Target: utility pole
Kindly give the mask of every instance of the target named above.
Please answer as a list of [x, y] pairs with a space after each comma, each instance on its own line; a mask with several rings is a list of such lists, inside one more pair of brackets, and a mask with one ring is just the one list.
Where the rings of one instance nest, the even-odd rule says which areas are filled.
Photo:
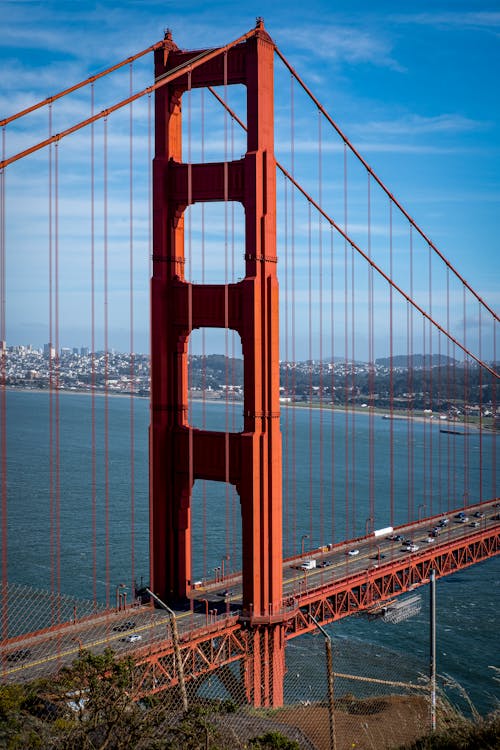
[[436, 603], [435, 590], [436, 586], [435, 571], [433, 568], [430, 574], [430, 661], [429, 665], [430, 683], [430, 714], [431, 730], [433, 733], [436, 729], [436, 624], [435, 620], [436, 616]]
[[310, 618], [323, 635], [325, 639], [325, 647], [327, 667], [328, 687], [329, 722], [330, 726], [330, 750], [336, 750], [336, 737], [335, 728], [334, 705], [334, 679], [331, 637], [327, 632], [317, 621], [314, 616], [309, 613]]

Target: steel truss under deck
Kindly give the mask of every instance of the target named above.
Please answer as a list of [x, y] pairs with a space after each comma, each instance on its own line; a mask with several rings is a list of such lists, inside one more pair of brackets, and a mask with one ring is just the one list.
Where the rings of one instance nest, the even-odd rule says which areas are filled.
[[[293, 608], [289, 599], [285, 604], [286, 640], [293, 638], [315, 629], [311, 615], [322, 625], [369, 609], [375, 605], [405, 593], [429, 582], [431, 569], [435, 571], [437, 578], [445, 576], [497, 555], [500, 551], [500, 524], [493, 528], [476, 532], [469, 537], [430, 548], [397, 561], [393, 561], [330, 583], [309, 591], [295, 598]], [[237, 679], [232, 672], [220, 669], [244, 658], [246, 664], [252, 655], [254, 628], [248, 628], [249, 620], [233, 615], [211, 625], [190, 632], [181, 636], [180, 647], [185, 681], [196, 682], [219, 669], [218, 675], [228, 689], [232, 687], [231, 682]], [[169, 640], [162, 643], [160, 648], [154, 652], [139, 654], [138, 667], [142, 670], [141, 687], [144, 693], [153, 693], [177, 686], [179, 675], [175, 661], [173, 641]]]

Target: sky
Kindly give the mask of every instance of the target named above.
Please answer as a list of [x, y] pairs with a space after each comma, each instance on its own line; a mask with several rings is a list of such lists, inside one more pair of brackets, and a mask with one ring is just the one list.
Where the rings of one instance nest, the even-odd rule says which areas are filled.
[[[218, 46], [251, 29], [260, 15], [275, 43], [384, 183], [459, 272], [495, 311], [500, 307], [500, 98], [497, 91], [500, 66], [500, 10], [497, 2], [390, 2], [311, 0], [306, 4], [295, 2], [230, 3], [109, 1], [80, 3], [72, 0], [0, 0], [3, 33], [0, 51], [0, 114], [7, 116], [101, 70], [161, 39], [169, 27], [179, 47], [189, 49]], [[47, 221], [47, 157], [34, 157], [24, 165], [8, 167], [5, 174], [6, 214], [7, 342], [41, 345], [50, 338], [47, 283], [51, 273], [46, 244], [54, 246], [55, 218]], [[134, 199], [132, 240], [126, 235], [132, 222], [125, 209], [128, 202], [126, 168], [110, 175], [109, 202], [113, 217], [109, 238], [110, 270], [115, 255], [122, 268], [109, 276], [109, 294], [116, 294], [109, 317], [109, 346], [124, 350], [128, 349], [127, 316], [134, 316], [134, 349], [147, 352], [147, 248], [147, 168], [138, 165], [147, 152], [144, 100], [134, 108], [134, 130], [141, 153], [133, 151]], [[82, 188], [81, 175], [88, 177], [88, 141], [76, 140], [70, 160], [70, 145], [59, 152], [58, 228], [61, 256], [58, 282], [61, 286], [59, 342], [61, 346], [89, 346], [88, 303], [83, 301], [76, 281], [88, 271], [88, 183]], [[7, 154], [22, 146], [30, 135], [47, 135], [47, 115], [43, 121], [35, 118], [25, 131], [8, 127], [4, 135]], [[70, 117], [88, 117], [88, 99], [78, 96], [67, 106], [54, 104], [52, 133]], [[139, 257], [131, 271], [137, 296], [136, 308], [130, 313], [127, 288], [128, 240]], [[109, 130], [110, 146], [127, 155], [127, 118], [113, 131]], [[96, 88], [96, 110], [128, 89], [126, 75], [109, 92]], [[150, 59], [135, 70], [134, 88], [151, 82]], [[281, 82], [277, 87], [277, 124], [287, 107]], [[124, 240], [115, 240], [115, 227], [122, 223]], [[81, 212], [86, 228], [80, 231], [75, 222]], [[219, 215], [212, 222], [221, 232], [224, 219]], [[304, 180], [307, 184], [307, 156], [303, 150]], [[331, 184], [343, 181], [332, 169]], [[309, 122], [317, 129], [313, 107]], [[68, 290], [63, 290], [68, 262]], [[303, 316], [298, 312], [296, 336]], [[440, 307], [436, 290], [433, 309]], [[115, 169], [110, 151], [109, 169]], [[67, 261], [61, 254], [68, 245]], [[289, 280], [280, 281], [282, 292]]]

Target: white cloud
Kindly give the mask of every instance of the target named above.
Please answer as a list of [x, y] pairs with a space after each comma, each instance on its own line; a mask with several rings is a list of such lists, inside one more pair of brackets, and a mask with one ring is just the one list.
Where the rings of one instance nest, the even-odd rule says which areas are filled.
[[399, 23], [417, 24], [443, 28], [455, 27], [461, 29], [485, 31], [489, 33], [497, 33], [500, 29], [500, 12], [492, 11], [454, 11], [450, 12], [439, 12], [398, 15], [393, 16], [392, 20]]
[[301, 33], [297, 35], [297, 30], [284, 28], [280, 30], [279, 35], [284, 44], [289, 44], [293, 41], [293, 46], [298, 52], [302, 51], [313, 52], [316, 61], [320, 57], [336, 63], [363, 64], [367, 63], [380, 67], [387, 67], [400, 72], [403, 68], [392, 55], [392, 45], [389, 39], [374, 30], [339, 24], [326, 25], [320, 26], [301, 26]]
[[390, 135], [413, 136], [423, 134], [446, 134], [472, 132], [486, 129], [492, 124], [471, 119], [458, 114], [442, 114], [427, 118], [417, 114], [407, 114], [397, 119], [378, 121], [370, 121], [353, 127], [356, 131], [372, 134], [380, 133]]

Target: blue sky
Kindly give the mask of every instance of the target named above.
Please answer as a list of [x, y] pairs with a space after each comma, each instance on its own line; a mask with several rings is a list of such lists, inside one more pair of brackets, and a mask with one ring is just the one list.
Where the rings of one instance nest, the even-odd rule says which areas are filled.
[[[500, 106], [497, 77], [500, 70], [500, 11], [497, 3], [479, 2], [319, 2], [225, 3], [129, 2], [99, 2], [1, 0], [2, 44], [0, 51], [0, 112], [6, 116], [104, 68], [162, 38], [165, 27], [171, 28], [177, 45], [188, 49], [223, 44], [253, 27], [257, 16], [262, 16], [274, 41], [382, 180], [471, 285], [497, 311], [500, 298]], [[22, 242], [12, 224], [33, 212], [22, 185], [32, 174], [7, 170], [7, 271], [7, 329], [10, 342], [42, 344], [48, 337], [44, 316], [28, 302], [36, 277], [45, 275], [29, 236]], [[61, 325], [61, 345], [88, 345], [88, 333], [67, 313], [68, 326]], [[147, 316], [141, 316], [147, 300], [145, 291], [136, 308], [136, 349], [147, 351]], [[127, 335], [110, 317], [110, 346], [127, 349]], [[22, 269], [33, 268], [33, 279], [22, 282], [14, 269], [22, 256]], [[134, 85], [147, 80], [149, 68], [138, 66]], [[146, 231], [147, 219], [138, 215], [134, 220], [134, 232]], [[118, 318], [127, 316], [123, 281], [122, 302], [117, 302]], [[74, 113], [85, 115], [81, 98], [73, 104]], [[18, 140], [7, 131], [7, 145], [17, 146]], [[61, 183], [64, 167], [61, 157]]]

